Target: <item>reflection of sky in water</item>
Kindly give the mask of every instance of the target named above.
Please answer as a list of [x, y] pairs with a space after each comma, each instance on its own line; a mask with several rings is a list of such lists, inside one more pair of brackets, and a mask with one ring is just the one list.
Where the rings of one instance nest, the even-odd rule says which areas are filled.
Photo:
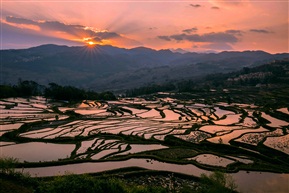
[[241, 114], [237, 114], [235, 115], [226, 115], [228, 116], [224, 119], [216, 121], [214, 121], [215, 124], [224, 125], [228, 125], [236, 123], [238, 123], [240, 118]]
[[222, 157], [211, 154], [201, 154], [199, 155], [198, 155], [192, 158], [189, 158], [189, 160], [194, 160], [202, 164], [217, 166], [226, 167], [227, 165], [232, 163], [236, 161]]
[[257, 145], [260, 142], [266, 137], [275, 136], [282, 136], [283, 134], [283, 130], [281, 129], [277, 129], [274, 131], [270, 132], [254, 133], [248, 133], [241, 136], [240, 138], [234, 140], [237, 141], [253, 145]]
[[75, 112], [82, 115], [86, 115], [97, 114], [106, 112], [106, 109], [88, 109], [90, 110], [86, 109], [78, 109], [76, 110], [75, 111]]
[[[89, 163], [73, 164], [61, 166], [56, 166], [40, 168], [30, 168], [24, 169], [24, 172], [29, 172], [32, 176], [36, 175], [41, 176], [49, 176], [59, 174], [64, 174], [65, 171], [69, 171], [76, 174], [92, 172], [98, 172], [115, 169], [127, 167], [142, 167], [147, 169], [176, 172], [197, 176], [199, 176], [203, 173], [209, 174], [210, 172], [200, 169], [195, 166], [191, 164], [180, 165], [167, 163], [159, 162], [155, 160], [145, 159], [131, 159], [124, 161], [103, 162], [93, 163]], [[247, 173], [244, 171], [239, 171], [241, 172], [231, 174], [235, 180], [238, 186], [237, 190], [243, 193], [289, 193], [288, 181], [289, 183], [289, 174], [280, 174], [264, 172], [251, 172]]]
[[152, 117], [157, 118], [161, 118], [160, 114], [157, 110], [153, 109], [149, 111], [144, 113], [138, 114], [139, 117], [146, 118], [151, 118]]
[[266, 119], [272, 123], [267, 124], [268, 126], [275, 127], [285, 126], [289, 124], [285, 121], [277, 119], [271, 116], [264, 113], [262, 113], [262, 117]]
[[[164, 115], [165, 113], [165, 118], [160, 119], [166, 121], [174, 120], [178, 120], [180, 116], [180, 114], [174, 112], [174, 111], [166, 109], [167, 110], [163, 110]], [[158, 120], [160, 120], [159, 118]]]
[[215, 143], [220, 143], [220, 142], [225, 144], [229, 144], [229, 141], [234, 138], [236, 138], [240, 136], [245, 133], [252, 132], [260, 132], [269, 131], [266, 129], [261, 127], [257, 129], [247, 129], [235, 130], [230, 133], [220, 136], [217, 136], [212, 138], [206, 139], [209, 141]]
[[232, 114], [236, 114], [234, 112], [221, 109], [219, 107], [215, 107], [215, 111], [216, 110], [214, 113], [220, 118], [224, 115]]
[[289, 174], [279, 174], [264, 172], [251, 172], [247, 173], [244, 171], [242, 171], [232, 175], [238, 185], [238, 190], [242, 192], [243, 193], [288, 193], [289, 191]]
[[203, 126], [198, 130], [203, 131], [213, 134], [217, 132], [228, 131], [229, 131], [237, 129], [241, 129], [241, 127], [239, 126], [227, 126], [211, 125], [207, 125]]
[[244, 120], [242, 125], [245, 126], [252, 126], [253, 127], [257, 125], [255, 121], [251, 118], [250, 117], [246, 117]]
[[160, 162], [155, 160], [147, 159], [138, 159], [134, 158], [124, 161], [99, 162], [93, 163], [88, 163], [72, 164], [60, 166], [43, 167], [37, 168], [28, 168], [24, 169], [24, 172], [29, 172], [33, 176], [37, 175], [38, 177], [45, 176], [50, 176], [59, 174], [63, 174], [67, 171], [77, 174], [90, 173], [100, 172], [104, 171], [128, 167], [140, 167], [153, 170], [168, 171], [182, 173], [192, 175], [199, 176], [203, 173], [209, 174], [210, 172], [199, 168], [191, 164], [178, 165], [169, 163]]
[[283, 152], [287, 154], [289, 154], [289, 134], [286, 135], [278, 137], [268, 137], [263, 144], [270, 147], [278, 150]]
[[[180, 109], [173, 111], [166, 106], [161, 106], [158, 101], [146, 101], [141, 98], [135, 101], [123, 100], [122, 102], [114, 101], [115, 104], [136, 103], [142, 104], [151, 108], [159, 107], [167, 117], [162, 118], [159, 111], [153, 109], [149, 110], [141, 109], [137, 109], [129, 106], [121, 105], [126, 109], [131, 110], [134, 114], [129, 118], [108, 118], [104, 120], [73, 121], [60, 126], [54, 129], [46, 128], [42, 129], [40, 133], [34, 131], [28, 132], [26, 138], [43, 137], [52, 134], [49, 138], [57, 137], [62, 134], [64, 136], [74, 136], [79, 134], [84, 130], [81, 135], [88, 136], [90, 131], [98, 131], [110, 133], [118, 133], [122, 131], [127, 135], [134, 134], [148, 138], [156, 134], [160, 134], [155, 137], [162, 140], [170, 132], [172, 128], [181, 128], [182, 124], [186, 123], [189, 129], [195, 121], [185, 122], [185, 119], [179, 121], [180, 113], [186, 114], [187, 117], [192, 118]], [[29, 171], [35, 172], [40, 172], [40, 175], [50, 175], [67, 170], [77, 173], [95, 172], [126, 167], [135, 166], [143, 167], [149, 169], [179, 172], [198, 176], [202, 173], [207, 171], [199, 169], [193, 165], [178, 165], [145, 160], [147, 159], [130, 159], [132, 160], [102, 163], [88, 163], [73, 165], [49, 167], [47, 168], [29, 169]], [[1, 147], [2, 155], [7, 155], [20, 158], [20, 160], [34, 161], [55, 160], [69, 156], [75, 145], [63, 145], [48, 143], [37, 143], [35, 142]], [[236, 174], [232, 174], [236, 180], [240, 190], [244, 193], [259, 193], [264, 192], [285, 193], [289, 192], [289, 174], [280, 174], [252, 172], [248, 173], [244, 172], [240, 172]], [[208, 125], [199, 128], [201, 130], [213, 133], [224, 130], [227, 131], [234, 130], [232, 133], [221, 135], [207, 140], [218, 144], [221, 137], [223, 143], [227, 143], [233, 138], [238, 137], [244, 133], [249, 132], [258, 132], [269, 131], [261, 127], [260, 129], [247, 128], [243, 128], [239, 126], [226, 126], [227, 124], [239, 123], [240, 115], [231, 111], [227, 111], [215, 106], [215, 114], [220, 117], [226, 114], [228, 118], [213, 122], [225, 126]], [[34, 121], [39, 119], [39, 115], [46, 115], [54, 119], [55, 114], [38, 114], [46, 107], [45, 100], [38, 104], [32, 105], [27, 100], [17, 99], [18, 105], [15, 109], [2, 111], [12, 116], [14, 112], [21, 115], [13, 115], [15, 116], [26, 116], [31, 113]], [[107, 106], [101, 106], [101, 104], [92, 104], [95, 108], [90, 107], [86, 109], [74, 108], [75, 112], [87, 115], [96, 114], [97, 116], [102, 115], [112, 115], [111, 113], [107, 114], [106, 110]], [[191, 141], [198, 142], [212, 135], [199, 131], [193, 131], [188, 135], [176, 135], [176, 137]], [[123, 153], [124, 154], [141, 152], [142, 151], [159, 149], [167, 147], [160, 145], [145, 145], [133, 144], [131, 150]], [[113, 152], [117, 152], [120, 144], [123, 151], [127, 144], [118, 143], [106, 148], [100, 153], [93, 155], [93, 159], [100, 158]], [[206, 115], [210, 115], [210, 109], [200, 103], [187, 107], [192, 111], [200, 116], [204, 113], [195, 108], [201, 108], [206, 111]], [[272, 122], [269, 126], [277, 127], [281, 125], [288, 125], [288, 123], [270, 116], [262, 112], [262, 116]], [[86, 141], [82, 142], [82, 146], [77, 153], [84, 153], [88, 147], [95, 147], [100, 144], [102, 140], [98, 140], [96, 144], [92, 145], [96, 139]], [[224, 159], [218, 157], [214, 159], [207, 159], [208, 164], [225, 164]], [[256, 124], [252, 119], [247, 117], [242, 124], [244, 126], [251, 126]], [[174, 131], [170, 134], [184, 133], [185, 129], [179, 131]], [[274, 138], [268, 138], [264, 145], [268, 145]], [[13, 125], [13, 129], [19, 128], [21, 123]], [[10, 129], [10, 125], [4, 125], [5, 129]], [[9, 145], [9, 143], [1, 142], [0, 145]], [[68, 108], [64, 107], [60, 111], [68, 110]], [[102, 145], [107, 145], [108, 140]], [[286, 108], [280, 111], [288, 111]], [[248, 114], [252, 117], [252, 111]], [[60, 115], [58, 119], [63, 119]], [[75, 130], [75, 133], [70, 132]], [[204, 119], [208, 117], [203, 116]], [[275, 138], [278, 140], [282, 138]]]
[[58, 158], [63, 158], [70, 157], [71, 152], [75, 149], [75, 145], [69, 144], [59, 144], [45, 143], [35, 142], [31, 142], [29, 143], [18, 144], [14, 145], [1, 147], [1, 156], [5, 156], [17, 158], [21, 161], [27, 161], [31, 162], [46, 161], [58, 160]]
[[277, 110], [281, 112], [282, 112], [286, 114], [289, 114], [289, 112], [287, 108], [281, 108]]
[[116, 155], [125, 155], [131, 153], [131, 154], [135, 153], [139, 153], [140, 152], [153, 150], [160, 149], [169, 148], [167, 147], [162, 145], [156, 144], [141, 144], [143, 145], [137, 144], [131, 144], [131, 149], [122, 153]]

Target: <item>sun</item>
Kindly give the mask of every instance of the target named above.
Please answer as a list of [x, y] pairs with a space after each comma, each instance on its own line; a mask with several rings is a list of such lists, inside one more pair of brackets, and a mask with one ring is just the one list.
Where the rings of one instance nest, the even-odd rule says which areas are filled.
[[95, 42], [91, 41], [87, 42], [89, 46], [95, 45]]

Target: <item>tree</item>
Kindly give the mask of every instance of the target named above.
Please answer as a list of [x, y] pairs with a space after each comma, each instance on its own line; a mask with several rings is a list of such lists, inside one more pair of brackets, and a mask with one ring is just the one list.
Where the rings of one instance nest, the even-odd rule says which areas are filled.
[[236, 191], [237, 187], [237, 186], [231, 175], [229, 175], [219, 171], [216, 171], [214, 172], [208, 176], [204, 174], [201, 175], [201, 181], [208, 185], [207, 187], [201, 190], [201, 192], [212, 193], [220, 193], [218, 192], [227, 193], [232, 193]]
[[18, 162], [18, 159], [10, 157], [4, 157], [0, 158], [0, 173], [9, 174], [13, 174], [15, 171], [15, 167]]

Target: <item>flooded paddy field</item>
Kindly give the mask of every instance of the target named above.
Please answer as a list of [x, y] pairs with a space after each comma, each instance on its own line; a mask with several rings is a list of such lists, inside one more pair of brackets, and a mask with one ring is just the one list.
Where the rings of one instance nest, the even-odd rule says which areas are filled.
[[[0, 142], [1, 156], [18, 158], [20, 162], [18, 167], [34, 176], [49, 176], [62, 174], [66, 171], [77, 173], [91, 173], [130, 167], [139, 167], [154, 170], [176, 172], [196, 176], [216, 170], [224, 171], [232, 174], [238, 185], [238, 190], [245, 192], [257, 192], [258, 186], [270, 190], [278, 187], [281, 192], [288, 192], [289, 170], [289, 130], [288, 107], [284, 106], [277, 109], [268, 109], [252, 104], [218, 102], [209, 104], [204, 101], [189, 99], [181, 99], [173, 94], [168, 93], [160, 95], [154, 95], [149, 98], [122, 98], [116, 101], [89, 101], [85, 100], [81, 103], [71, 105], [63, 101], [53, 101], [41, 97], [0, 99]], [[275, 182], [271, 179], [281, 179]]]

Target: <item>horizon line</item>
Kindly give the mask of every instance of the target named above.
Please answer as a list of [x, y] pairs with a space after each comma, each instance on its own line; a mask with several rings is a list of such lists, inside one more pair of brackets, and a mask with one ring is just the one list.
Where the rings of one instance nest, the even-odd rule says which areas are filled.
[[[110, 44], [104, 45], [96, 44], [92, 46], [84, 45], [70, 45], [60, 44], [49, 43], [45, 44], [42, 44], [34, 46], [22, 48], [1, 48], [0, 51], [11, 50], [22, 50], [36, 48], [38, 47], [51, 45], [56, 46], [64, 46], [69, 48], [76, 47], [91, 47], [89, 48], [97, 47], [110, 46], [116, 48], [122, 49], [131, 50], [138, 48], [143, 48], [150, 49], [155, 51], [159, 51], [168, 50], [174, 53], [178, 53], [182, 54], [189, 53], [202, 53], [207, 54], [214, 53], [216, 54], [224, 52], [249, 52], [247, 51], [254, 52], [258, 52], [258, 51], [267, 53], [272, 54], [289, 54], [289, 52], [276, 52], [274, 53], [263, 50], [249, 50], [251, 49], [245, 50], [220, 50], [222, 51], [214, 50], [195, 51], [192, 51], [181, 48], [174, 48], [160, 49], [156, 49], [149, 47], [143, 46], [139, 46], [131, 48], [120, 47], [111, 45]], [[175, 51], [179, 49], [180, 49], [184, 52], [177, 51]]]

